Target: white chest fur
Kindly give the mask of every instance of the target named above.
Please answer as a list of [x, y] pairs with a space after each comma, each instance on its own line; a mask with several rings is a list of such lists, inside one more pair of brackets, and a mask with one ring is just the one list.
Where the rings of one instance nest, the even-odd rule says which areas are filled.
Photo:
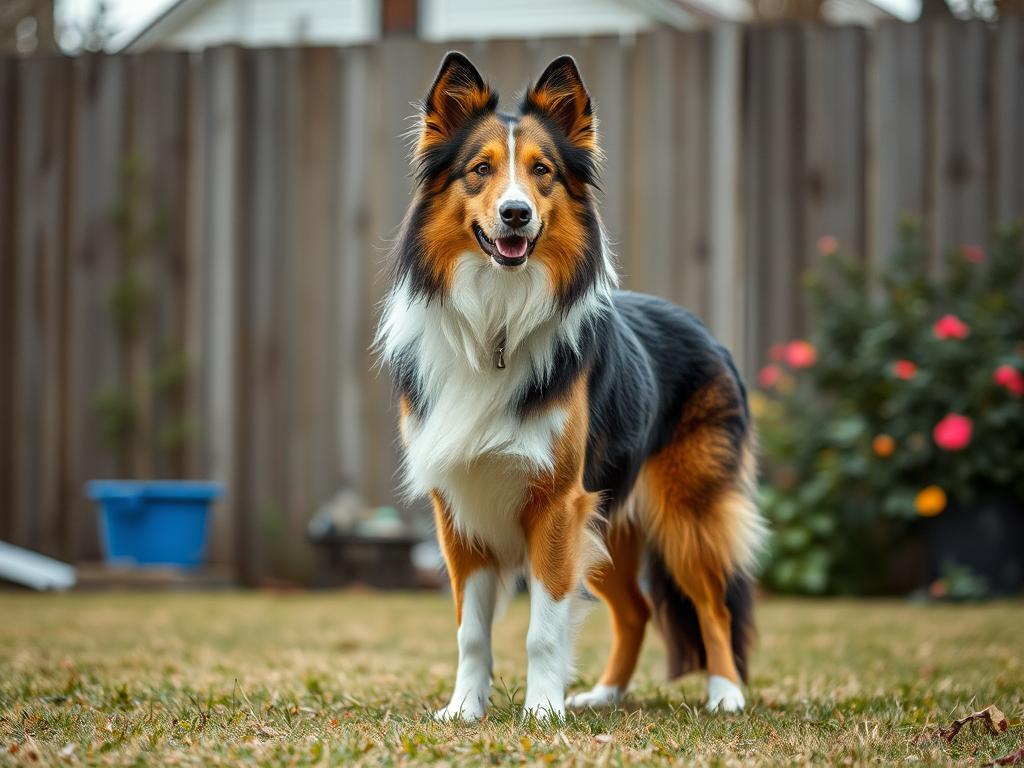
[[[516, 412], [515, 403], [535, 376], [546, 376], [554, 362], [554, 349], [560, 337], [575, 347], [583, 324], [602, 304], [596, 289], [593, 300], [582, 300], [564, 315], [555, 301], [546, 269], [534, 262], [515, 272], [502, 271], [475, 254], [464, 254], [456, 267], [451, 292], [443, 301], [411, 297], [406, 283], [398, 283], [386, 302], [378, 337], [385, 361], [401, 358], [415, 370], [416, 384], [427, 406], [422, 416], [409, 415], [402, 427], [406, 445], [404, 487], [412, 496], [438, 489], [451, 507], [455, 525], [468, 536], [487, 544], [505, 563], [522, 561], [524, 544], [518, 517], [532, 481], [553, 468], [553, 447], [565, 428], [566, 412], [555, 406], [524, 418]], [[495, 350], [503, 335], [505, 369], [497, 368]]]

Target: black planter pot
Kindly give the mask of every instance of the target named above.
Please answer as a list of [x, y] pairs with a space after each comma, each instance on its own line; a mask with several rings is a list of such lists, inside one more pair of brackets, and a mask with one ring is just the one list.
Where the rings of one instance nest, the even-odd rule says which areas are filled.
[[1014, 499], [998, 498], [978, 501], [967, 506], [953, 502], [939, 515], [926, 521], [928, 548], [929, 573], [932, 580], [940, 578], [945, 566], [967, 567], [976, 575], [984, 578], [992, 594], [1002, 595], [1017, 593], [1024, 589], [1024, 505]]

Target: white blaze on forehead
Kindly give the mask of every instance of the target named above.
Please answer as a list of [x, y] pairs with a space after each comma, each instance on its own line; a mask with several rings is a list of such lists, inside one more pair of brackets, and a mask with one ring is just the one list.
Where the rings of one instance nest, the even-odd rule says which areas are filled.
[[509, 124], [508, 141], [509, 169], [508, 184], [497, 202], [498, 214], [500, 219], [500, 209], [503, 203], [513, 200], [525, 202], [529, 206], [531, 213], [535, 217], [536, 212], [527, 192], [519, 185], [516, 179], [516, 149], [515, 124]]

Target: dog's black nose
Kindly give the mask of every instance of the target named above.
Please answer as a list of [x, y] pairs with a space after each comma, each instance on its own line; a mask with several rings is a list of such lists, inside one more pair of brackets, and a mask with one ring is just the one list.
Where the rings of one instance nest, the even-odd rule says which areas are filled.
[[502, 221], [507, 225], [514, 228], [525, 226], [531, 219], [531, 211], [529, 205], [523, 201], [507, 201], [501, 205], [499, 211]]

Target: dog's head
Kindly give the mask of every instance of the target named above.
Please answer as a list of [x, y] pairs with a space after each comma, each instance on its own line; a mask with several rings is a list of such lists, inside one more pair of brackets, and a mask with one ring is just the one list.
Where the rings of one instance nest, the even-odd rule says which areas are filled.
[[403, 259], [417, 274], [417, 289], [444, 292], [457, 261], [470, 253], [498, 270], [519, 271], [532, 261], [546, 269], [555, 295], [564, 303], [591, 281], [587, 273], [599, 267], [600, 229], [592, 198], [600, 157], [591, 99], [573, 59], [565, 55], [553, 61], [527, 92], [513, 114], [497, 112], [498, 97], [471, 62], [459, 52], [447, 54], [423, 104], [414, 153], [418, 190], [407, 224]]

